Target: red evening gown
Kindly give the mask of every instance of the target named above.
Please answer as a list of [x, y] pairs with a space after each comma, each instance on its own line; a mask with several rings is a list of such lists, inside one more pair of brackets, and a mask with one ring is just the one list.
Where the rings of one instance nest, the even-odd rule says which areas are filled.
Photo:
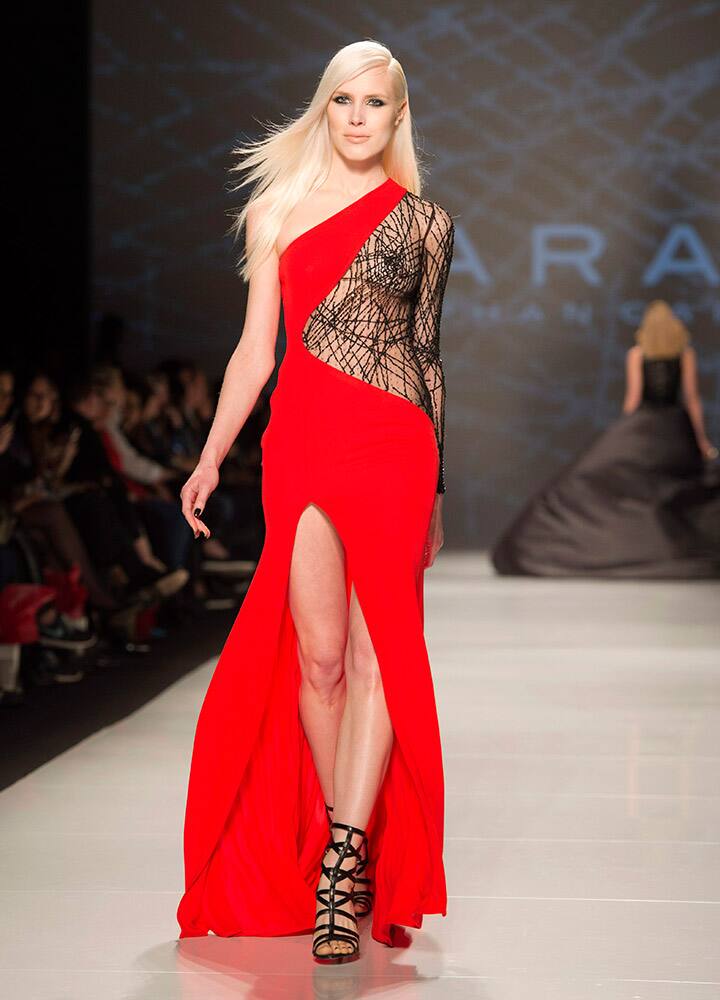
[[324, 799], [298, 709], [300, 670], [295, 632], [287, 598], [290, 564], [298, 518], [310, 503], [319, 506], [332, 521], [344, 546], [347, 602], [354, 584], [378, 661], [394, 736], [389, 764], [366, 828], [374, 903], [371, 936], [394, 945], [394, 925], [421, 927], [424, 913], [446, 913], [447, 894], [443, 861], [444, 777], [434, 688], [423, 631], [424, 550], [436, 491], [444, 492], [443, 433], [445, 390], [439, 343], [440, 312], [453, 249], [454, 225], [446, 211], [389, 179], [293, 240], [278, 261], [288, 345], [271, 398], [271, 416], [262, 438], [262, 498], [267, 533], [255, 574], [224, 646], [200, 710], [192, 752], [184, 830], [185, 888], [177, 913], [181, 938], [208, 934], [270, 936], [314, 930], [315, 892], [329, 832]]

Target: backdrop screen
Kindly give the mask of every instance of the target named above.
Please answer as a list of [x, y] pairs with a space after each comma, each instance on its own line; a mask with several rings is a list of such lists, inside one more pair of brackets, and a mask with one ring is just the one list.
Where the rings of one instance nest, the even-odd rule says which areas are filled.
[[228, 237], [231, 210], [242, 196], [228, 192], [231, 146], [302, 110], [331, 54], [350, 41], [369, 37], [385, 43], [404, 65], [427, 184], [423, 194], [444, 206], [456, 220], [456, 248], [443, 314], [442, 349], [447, 385], [446, 468], [446, 543], [451, 546], [489, 545], [526, 497], [618, 415], [622, 398], [624, 358], [644, 306], [654, 298], [666, 298], [688, 324], [698, 353], [704, 406], [710, 438], [720, 438], [720, 212], [717, 181], [720, 138], [720, 3], [665, 2], [541, 3], [364, 3], [360, 12], [328, 1], [252, 3], [163, 0], [131, 6], [101, 0], [94, 5], [93, 101], [94, 311], [122, 314], [127, 324], [124, 363], [142, 371], [168, 355], [191, 355], [219, 378], [242, 329], [246, 288], [234, 271], [239, 249]]

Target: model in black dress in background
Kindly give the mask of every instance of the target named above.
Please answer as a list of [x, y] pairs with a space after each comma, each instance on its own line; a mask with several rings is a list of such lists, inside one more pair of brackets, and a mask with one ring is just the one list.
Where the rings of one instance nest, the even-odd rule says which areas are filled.
[[686, 329], [667, 304], [657, 300], [647, 307], [634, 345], [627, 353], [626, 370], [627, 381], [623, 413], [592, 444], [531, 498], [494, 547], [491, 556], [494, 567], [501, 574], [643, 578], [699, 578], [720, 576], [720, 476], [715, 462], [718, 453], [705, 434], [696, 373], [696, 358]]

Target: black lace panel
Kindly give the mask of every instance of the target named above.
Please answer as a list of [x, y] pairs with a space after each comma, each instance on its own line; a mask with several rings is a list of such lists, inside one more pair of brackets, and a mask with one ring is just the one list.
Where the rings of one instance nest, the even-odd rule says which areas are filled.
[[454, 223], [443, 208], [408, 191], [365, 241], [350, 266], [332, 290], [311, 313], [303, 331], [303, 344], [317, 358], [347, 373], [411, 401], [426, 412], [434, 424], [440, 460], [437, 492], [445, 492], [444, 455], [445, 382], [440, 349], [440, 315], [454, 246]]

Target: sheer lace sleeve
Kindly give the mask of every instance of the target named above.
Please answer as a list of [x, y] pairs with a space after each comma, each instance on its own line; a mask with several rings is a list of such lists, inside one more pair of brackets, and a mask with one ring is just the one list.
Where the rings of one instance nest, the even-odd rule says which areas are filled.
[[454, 246], [454, 224], [449, 214], [437, 204], [406, 191], [397, 204], [367, 236], [344, 273], [308, 316], [301, 336], [307, 351], [327, 364], [406, 399], [424, 410], [434, 426], [439, 456], [437, 492], [444, 493], [444, 434], [445, 384], [440, 348], [440, 321], [442, 304]]
[[454, 223], [449, 214], [439, 206], [432, 202], [432, 213], [424, 239], [421, 274], [412, 321], [412, 329], [415, 351], [429, 394], [440, 459], [437, 493], [445, 493], [444, 456], [445, 383], [440, 347], [440, 324], [443, 299], [451, 263], [454, 245]]

